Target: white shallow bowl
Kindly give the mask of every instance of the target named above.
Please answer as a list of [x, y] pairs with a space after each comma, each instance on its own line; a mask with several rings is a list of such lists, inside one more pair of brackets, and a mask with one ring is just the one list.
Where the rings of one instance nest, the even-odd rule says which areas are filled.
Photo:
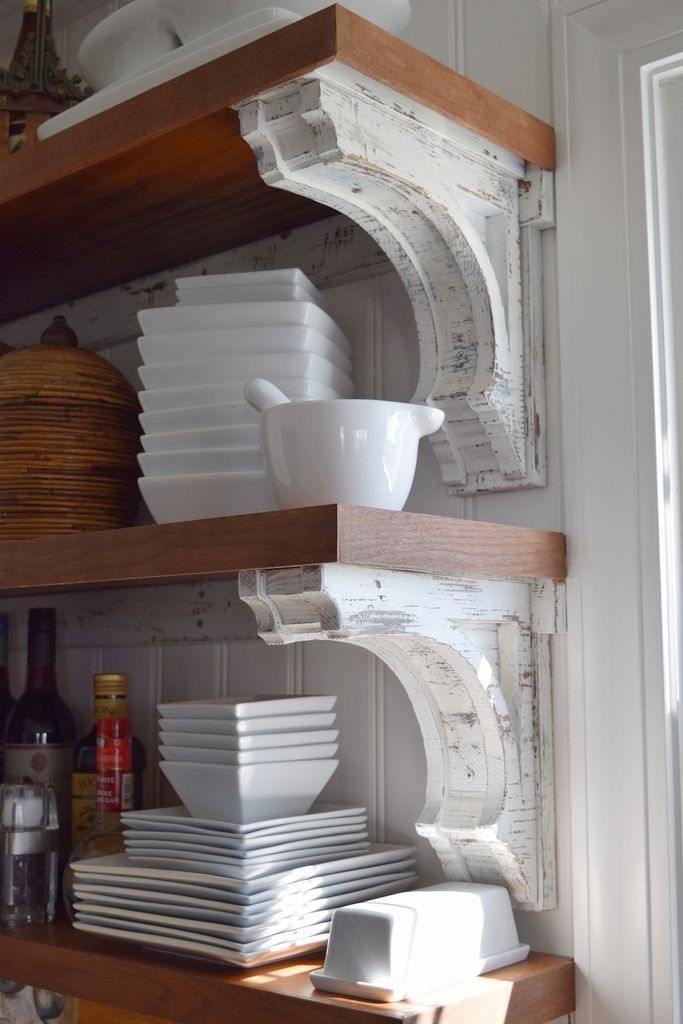
[[213, 303], [199, 305], [150, 308], [138, 312], [138, 319], [144, 335], [248, 327], [257, 327], [265, 332], [270, 326], [296, 325], [313, 328], [323, 333], [343, 349], [348, 344], [342, 331], [328, 314], [313, 302], [275, 301], [271, 302]]
[[261, 447], [251, 448], [223, 448], [145, 453], [138, 454], [138, 462], [145, 476], [152, 477], [173, 475], [202, 474], [245, 472], [264, 472], [264, 467]]
[[259, 750], [220, 750], [209, 748], [166, 745], [162, 744], [159, 749], [162, 757], [167, 760], [200, 763], [227, 764], [254, 764], [291, 761], [329, 759], [334, 757], [338, 750], [338, 744], [332, 743], [267, 748]]
[[295, 285], [281, 284], [257, 284], [249, 286], [232, 284], [201, 289], [180, 287], [176, 289], [176, 298], [178, 303], [186, 305], [214, 302], [277, 301], [289, 300], [300, 301], [313, 301], [324, 309], [324, 300], [319, 292]]
[[265, 288], [272, 286], [281, 287], [302, 288], [310, 291], [313, 298], [319, 293], [312, 282], [300, 268], [279, 268], [275, 269], [217, 274], [207, 274], [188, 276], [175, 279], [176, 289], [198, 290], [211, 289], [230, 286], [235, 287], [252, 287], [259, 286]]
[[262, 719], [276, 715], [280, 716], [297, 715], [308, 713], [330, 712], [336, 706], [337, 695], [317, 694], [287, 696], [275, 695], [244, 696], [240, 695], [223, 698], [165, 702], [156, 706], [162, 719], [195, 719], [205, 715], [215, 719]]
[[[243, 396], [246, 380], [230, 382], [183, 387], [142, 390], [137, 394], [144, 412], [181, 409], [191, 406], [211, 405], [219, 403], [238, 403]], [[340, 397], [334, 389], [305, 378], [281, 378], [273, 381], [289, 398], [310, 400], [333, 399]], [[242, 418], [236, 422], [254, 422], [253, 410], [241, 412]], [[248, 404], [242, 401], [244, 407]]]
[[144, 365], [137, 370], [145, 388], [151, 389], [191, 387], [201, 385], [240, 382], [269, 373], [277, 377], [288, 378], [302, 378], [313, 381], [333, 389], [340, 395], [348, 398], [353, 392], [353, 385], [349, 376], [328, 360], [320, 356], [305, 352], [275, 352], [266, 354], [244, 354], [197, 360], [193, 358], [178, 362], [167, 362]]
[[530, 946], [519, 943], [508, 891], [502, 886], [471, 883], [443, 883], [394, 896], [388, 896], [336, 910], [333, 916], [329, 944], [323, 969], [313, 972], [310, 977], [316, 988], [341, 994], [384, 1002], [410, 998], [526, 959]]
[[305, 814], [333, 775], [338, 764], [338, 760], [310, 760], [238, 766], [196, 764], [184, 762], [160, 762], [160, 768], [193, 816], [248, 823], [280, 816]]
[[[238, 718], [222, 718], [218, 716], [191, 718], [159, 718], [159, 727], [163, 738], [166, 731], [175, 731], [182, 728], [182, 732], [232, 737], [242, 734], [274, 735], [280, 733], [304, 732], [332, 728], [336, 719], [336, 712], [332, 711], [306, 712], [299, 714], [275, 714], [262, 717]], [[200, 746], [200, 742], [189, 745]]]
[[143, 449], [147, 452], [164, 452], [191, 451], [204, 449], [249, 448], [260, 448], [260, 436], [257, 424], [250, 424], [202, 429], [195, 429], [143, 434], [140, 439]]
[[259, 437], [259, 414], [241, 398], [237, 400], [203, 404], [141, 413], [139, 417], [140, 424], [148, 436], [187, 431], [212, 430], [216, 428], [248, 428], [256, 431]]
[[177, 730], [172, 728], [172, 723], [169, 719], [166, 724], [168, 728], [162, 730], [160, 738], [167, 747], [190, 747], [215, 751], [267, 750], [274, 747], [284, 749], [291, 746], [296, 747], [315, 744], [325, 745], [336, 743], [339, 733], [336, 729], [320, 729], [273, 733], [238, 735], [231, 735], [184, 731], [182, 722], [178, 723]]
[[336, 400], [338, 401], [292, 402], [270, 406], [261, 416], [261, 435], [267, 474], [280, 509], [339, 503], [399, 510], [405, 504], [413, 481], [420, 438], [439, 429], [444, 419], [444, 412], [427, 406], [371, 400]]
[[328, 359], [348, 374], [351, 369], [349, 344], [345, 340], [343, 345], [314, 328], [297, 326], [271, 325], [266, 328], [254, 327], [214, 330], [200, 330], [152, 335], [142, 335], [137, 342], [141, 356], [146, 364], [183, 361], [188, 359], [199, 360], [229, 356], [264, 355], [270, 353], [284, 353], [309, 352]]
[[254, 513], [273, 510], [277, 507], [264, 473], [221, 473], [151, 477], [138, 478], [138, 485], [149, 511], [157, 523], [165, 523]]

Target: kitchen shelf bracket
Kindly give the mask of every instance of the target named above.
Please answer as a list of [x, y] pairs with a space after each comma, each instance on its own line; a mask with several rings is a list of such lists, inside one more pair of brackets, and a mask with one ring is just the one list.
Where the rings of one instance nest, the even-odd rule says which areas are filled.
[[412, 703], [423, 737], [427, 766], [426, 800], [415, 829], [434, 846], [448, 879], [505, 884], [518, 908], [541, 910], [555, 906], [554, 804], [550, 675], [550, 635], [564, 631], [564, 585], [557, 582], [460, 578], [334, 563], [283, 569], [244, 571], [239, 574], [239, 593], [255, 614], [259, 634], [269, 645], [314, 639], [353, 643], [373, 652], [398, 676]]
[[472, 494], [546, 484], [545, 419], [540, 230], [553, 225], [553, 173], [529, 164], [506, 149], [335, 60], [307, 74], [237, 105], [243, 137], [252, 148], [264, 182], [331, 206], [361, 225], [383, 248], [404, 283], [414, 311], [420, 350], [420, 373], [413, 401], [437, 406], [446, 412], [444, 427], [431, 439], [444, 482], [452, 493]]

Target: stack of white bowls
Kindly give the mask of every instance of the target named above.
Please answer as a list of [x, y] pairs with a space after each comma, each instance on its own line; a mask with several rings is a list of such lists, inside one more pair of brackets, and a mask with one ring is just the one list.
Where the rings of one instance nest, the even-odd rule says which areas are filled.
[[323, 695], [249, 700], [229, 700], [176, 702], [159, 705], [161, 768], [192, 816], [244, 823], [285, 816], [305, 814], [330, 778], [338, 764], [334, 705], [337, 697]]
[[348, 398], [353, 394], [349, 343], [326, 311], [320, 293], [299, 269], [177, 278], [177, 306], [143, 310], [137, 315], [144, 334], [137, 340], [143, 363], [139, 371], [144, 388], [140, 393], [143, 453], [138, 457], [143, 474], [138, 483], [149, 509], [157, 523], [266, 511], [277, 507], [267, 482], [259, 440], [258, 415], [244, 400], [244, 384], [252, 378], [267, 376], [292, 399]]

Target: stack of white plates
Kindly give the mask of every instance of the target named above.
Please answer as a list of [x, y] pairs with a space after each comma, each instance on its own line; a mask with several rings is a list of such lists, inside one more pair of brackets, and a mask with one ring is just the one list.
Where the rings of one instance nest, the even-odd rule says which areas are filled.
[[161, 768], [191, 814], [198, 817], [244, 822], [253, 822], [278, 816], [305, 814], [331, 777], [338, 764], [334, 708], [336, 696], [318, 695], [247, 700], [238, 698], [220, 700], [176, 702], [159, 705]]
[[277, 507], [267, 484], [259, 440], [257, 413], [244, 401], [244, 384], [253, 377], [268, 377], [292, 399], [326, 399], [352, 396], [350, 348], [344, 335], [325, 310], [321, 295], [299, 269], [177, 278], [178, 306], [143, 310], [137, 315], [144, 334], [137, 340], [144, 365], [138, 370], [145, 389], [140, 392], [143, 454], [138, 456], [143, 474], [139, 487], [157, 523], [268, 510]]
[[[364, 828], [365, 808], [335, 808], [320, 806], [316, 813], [244, 826], [220, 822], [200, 822], [183, 815], [182, 809], [126, 813], [126, 841], [130, 852], [136, 836], [155, 835], [155, 841], [172, 843], [166, 837], [186, 836], [214, 842], [227, 850], [222, 867], [207, 858], [190, 866], [128, 852], [74, 863], [75, 927], [87, 932], [140, 944], [200, 956], [243, 967], [272, 962], [325, 945], [334, 908], [415, 887], [414, 852], [412, 847], [371, 844], [366, 850], [343, 855], [326, 853], [296, 861], [281, 858], [273, 852], [279, 844], [309, 844], [312, 851], [325, 835], [331, 839], [343, 829]], [[268, 851], [265, 857], [241, 872], [227, 864], [231, 861], [249, 864], [252, 851]]]

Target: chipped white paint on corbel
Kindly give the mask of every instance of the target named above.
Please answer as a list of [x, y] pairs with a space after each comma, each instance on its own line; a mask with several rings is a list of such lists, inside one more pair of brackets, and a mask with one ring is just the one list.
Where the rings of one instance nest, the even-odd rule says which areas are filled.
[[239, 595], [254, 611], [260, 636], [271, 645], [318, 638], [353, 643], [372, 651], [396, 673], [410, 697], [423, 736], [427, 765], [427, 793], [416, 831], [428, 838], [438, 853], [448, 878], [506, 884], [517, 906], [529, 909], [549, 909], [555, 902], [554, 819], [548, 635], [557, 626], [560, 585], [530, 581], [435, 577], [414, 573], [335, 564], [240, 573]]
[[445, 484], [455, 493], [473, 493], [543, 485], [546, 479], [542, 328], [541, 324], [539, 231], [553, 222], [552, 174], [526, 165], [523, 160], [431, 111], [335, 62], [240, 106], [242, 134], [256, 154], [262, 178], [269, 184], [312, 198], [345, 213], [373, 236], [392, 260], [407, 289], [416, 318], [420, 347], [420, 375], [414, 399], [445, 409], [445, 427], [432, 439]]

